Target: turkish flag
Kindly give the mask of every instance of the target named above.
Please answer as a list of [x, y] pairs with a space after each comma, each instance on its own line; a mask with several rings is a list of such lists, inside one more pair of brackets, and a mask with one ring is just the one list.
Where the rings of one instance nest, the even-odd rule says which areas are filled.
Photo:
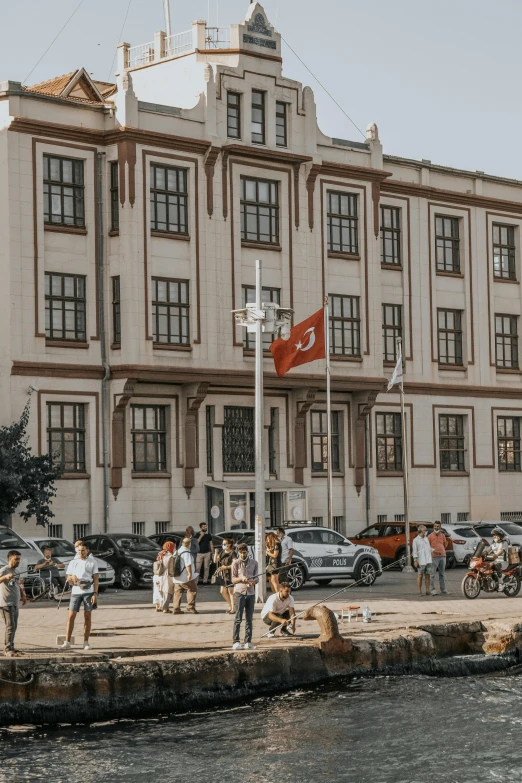
[[281, 338], [274, 341], [270, 347], [274, 360], [276, 372], [280, 378], [292, 368], [325, 357], [324, 310], [322, 309], [317, 312], [291, 329], [289, 340]]

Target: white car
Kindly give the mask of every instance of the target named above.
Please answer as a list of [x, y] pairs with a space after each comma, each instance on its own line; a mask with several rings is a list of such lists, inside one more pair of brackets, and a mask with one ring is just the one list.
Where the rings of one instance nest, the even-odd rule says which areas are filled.
[[516, 523], [501, 521], [489, 521], [487, 522], [483, 522], [473, 525], [474, 529], [480, 537], [486, 539], [490, 545], [493, 541], [492, 532], [493, 528], [499, 528], [504, 531], [509, 540], [510, 545], [522, 546], [522, 527]]
[[[73, 544], [66, 539], [49, 537], [32, 537], [24, 540], [39, 554], [38, 559], [43, 558], [43, 547], [50, 547], [53, 557], [55, 557], [64, 564], [68, 564], [76, 555], [76, 551]], [[95, 557], [99, 573], [99, 591], [103, 592], [115, 583], [115, 572], [111, 565], [102, 559]]]
[[7, 555], [10, 550], [15, 550], [20, 551], [21, 557], [21, 561], [18, 570], [27, 588], [35, 580], [34, 566], [42, 555], [34, 550], [27, 542], [11, 529], [0, 525], [0, 565], [7, 565]]
[[442, 527], [444, 534], [451, 539], [453, 547], [453, 553], [456, 563], [468, 565], [469, 561], [481, 539], [480, 535], [476, 531], [471, 525], [460, 523], [462, 524], [444, 524]]

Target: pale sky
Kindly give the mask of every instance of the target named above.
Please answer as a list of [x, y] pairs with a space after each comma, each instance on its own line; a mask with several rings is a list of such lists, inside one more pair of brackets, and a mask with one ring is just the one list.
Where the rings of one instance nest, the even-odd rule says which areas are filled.
[[[343, 0], [265, 0], [267, 17], [362, 130], [372, 121], [377, 122], [385, 153], [407, 157], [429, 159], [435, 163], [522, 179], [522, 163], [517, 141], [521, 121], [520, 78], [522, 71], [522, 0]], [[112, 80], [113, 59], [129, 0], [86, 0], [30, 77], [28, 85], [84, 66], [96, 79]], [[81, 0], [0, 0], [0, 80], [23, 81]], [[321, 130], [332, 136], [360, 141], [360, 135], [290, 51], [283, 45], [283, 73], [312, 87], [315, 93]], [[210, 4], [210, 24], [225, 26], [242, 20], [248, 7], [248, 0], [193, 0], [188, 3], [171, 0], [172, 32], [183, 32], [196, 18], [207, 18]], [[133, 45], [152, 41], [155, 31], [164, 29], [163, 0], [132, 0], [122, 38]]]

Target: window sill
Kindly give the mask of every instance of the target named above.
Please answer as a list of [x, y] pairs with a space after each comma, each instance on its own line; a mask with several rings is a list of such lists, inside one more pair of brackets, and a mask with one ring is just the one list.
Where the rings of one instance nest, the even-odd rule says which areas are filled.
[[327, 253], [327, 258], [333, 258], [349, 260], [354, 260], [359, 261], [362, 257], [358, 254], [356, 254], [338, 251], [330, 251], [330, 249]]
[[[389, 368], [393, 368], [396, 366], [397, 360], [398, 359], [394, 360], [383, 360], [383, 367]], [[405, 373], [405, 362], [403, 358], [403, 373]]]
[[522, 374], [522, 370], [518, 368], [501, 368], [497, 366], [496, 369], [497, 374], [511, 374], [518, 375]]
[[335, 361], [350, 362], [361, 363], [363, 362], [363, 358], [359, 356], [347, 356], [330, 353], [330, 361]]
[[394, 270], [401, 271], [404, 269], [403, 268], [402, 264], [398, 264], [386, 263], [381, 262], [381, 269]]
[[[328, 475], [327, 471], [312, 471], [311, 476], [313, 478], [324, 478], [328, 476]], [[344, 478], [345, 476], [344, 472], [332, 472], [332, 477], [335, 478]]]
[[377, 471], [376, 474], [377, 477], [384, 477], [382, 478], [391, 477], [389, 478], [402, 477], [404, 475], [402, 471]]
[[109, 237], [112, 237], [119, 236], [119, 229], [110, 229], [108, 233]]
[[[243, 355], [247, 357], [255, 357], [255, 349], [249, 349], [243, 348]], [[263, 358], [273, 358], [270, 350], [264, 349], [263, 352]]]
[[85, 479], [90, 479], [91, 475], [89, 473], [81, 472], [73, 473], [65, 473], [60, 476], [58, 480], [64, 480]]
[[64, 233], [80, 235], [87, 235], [87, 228], [83, 227], [79, 227], [57, 224], [50, 224], [44, 223], [44, 230], [47, 231], [59, 233]]
[[155, 230], [151, 230], [150, 234], [154, 237], [159, 237], [168, 239], [186, 241], [190, 241], [190, 235], [185, 233], [165, 232]]
[[153, 342], [153, 349], [156, 350], [181, 351], [188, 352], [192, 351], [192, 345], [186, 345], [168, 344]]
[[520, 281], [516, 280], [517, 279], [512, 279], [500, 277], [493, 275], [494, 282], [511, 284], [520, 285]]
[[469, 477], [470, 473], [467, 471], [444, 471], [446, 472], [441, 471], [440, 474], [441, 477]]
[[121, 343], [117, 342], [119, 343], [112, 343], [110, 346], [111, 350], [121, 350]]
[[64, 340], [46, 339], [46, 346], [53, 347], [67, 347], [77, 349], [88, 349], [89, 345], [87, 341]]
[[468, 367], [463, 365], [448, 365], [439, 363], [438, 366], [439, 371], [462, 372], [467, 372]]
[[170, 479], [172, 476], [172, 474], [168, 472], [156, 472], [152, 471], [148, 472], [139, 472], [131, 471], [131, 477], [134, 479]]
[[464, 274], [460, 272], [456, 272], [437, 270], [436, 273], [437, 276], [443, 276], [457, 278], [464, 278]]
[[272, 243], [266, 243], [247, 240], [241, 240], [241, 246], [247, 248], [251, 248], [265, 250], [270, 250], [278, 252], [282, 251], [282, 247], [280, 244]]

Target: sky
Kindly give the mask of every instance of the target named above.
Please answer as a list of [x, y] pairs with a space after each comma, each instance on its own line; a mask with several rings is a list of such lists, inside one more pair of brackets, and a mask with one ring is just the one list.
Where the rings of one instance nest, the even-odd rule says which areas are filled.
[[[461, 168], [522, 179], [522, 158], [511, 153], [521, 127], [522, 109], [520, 100], [522, 0], [365, 0], [268, 0], [263, 4], [270, 21], [361, 130], [375, 120], [386, 153]], [[116, 44], [122, 39], [133, 45], [152, 41], [156, 30], [164, 29], [163, 0], [129, 0], [106, 0], [84, 0], [75, 15], [32, 73], [27, 77], [81, 0], [0, 0], [0, 81], [10, 80], [33, 84], [84, 66], [97, 80], [113, 79]], [[290, 50], [283, 44], [283, 75], [310, 85], [315, 92], [320, 129], [329, 136], [361, 141], [361, 135]], [[195, 18], [210, 19], [210, 24], [224, 26], [241, 21], [248, 8], [248, 0], [170, 0], [173, 33], [188, 30]]]

